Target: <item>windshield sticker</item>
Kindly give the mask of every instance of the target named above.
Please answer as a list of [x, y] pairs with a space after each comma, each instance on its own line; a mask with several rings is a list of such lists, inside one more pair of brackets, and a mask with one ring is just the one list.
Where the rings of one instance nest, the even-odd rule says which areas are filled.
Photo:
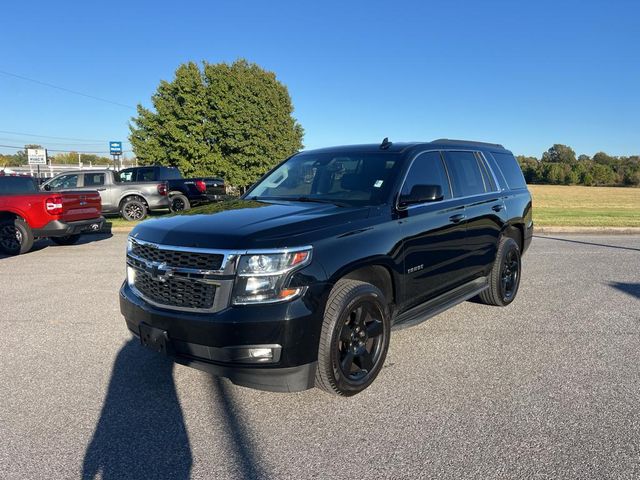
[[374, 187], [376, 188], [380, 188], [383, 184], [383, 180], [378, 180], [374, 183]]

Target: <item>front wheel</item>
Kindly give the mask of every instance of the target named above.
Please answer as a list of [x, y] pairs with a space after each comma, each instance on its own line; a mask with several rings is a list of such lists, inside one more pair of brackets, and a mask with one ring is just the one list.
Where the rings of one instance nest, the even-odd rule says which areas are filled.
[[518, 244], [514, 239], [507, 237], [503, 237], [499, 244], [495, 261], [489, 276], [489, 287], [479, 295], [480, 300], [485, 304], [497, 306], [505, 306], [510, 304], [515, 298], [518, 291], [521, 275], [521, 263], [520, 250]]
[[364, 390], [374, 381], [382, 368], [388, 350], [390, 333], [390, 321], [388, 309], [382, 292], [371, 284], [355, 280], [340, 280], [334, 287], [329, 297], [325, 311], [318, 355], [318, 366], [316, 374], [316, 386], [330, 393], [343, 396], [352, 396]]
[[34, 241], [34, 237], [30, 227], [25, 221], [19, 218], [0, 221], [0, 250], [9, 255], [18, 255], [28, 252], [32, 248]]
[[81, 235], [77, 234], [75, 235], [70, 235], [59, 237], [50, 237], [50, 240], [58, 245], [63, 245], [63, 246], [75, 244], [79, 239]]

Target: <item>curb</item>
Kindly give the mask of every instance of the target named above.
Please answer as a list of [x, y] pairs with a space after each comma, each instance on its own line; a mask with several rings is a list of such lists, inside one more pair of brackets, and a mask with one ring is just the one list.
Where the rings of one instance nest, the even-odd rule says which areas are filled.
[[534, 234], [595, 234], [618, 235], [625, 235], [640, 234], [640, 227], [592, 227], [584, 226], [586, 227], [568, 226], [551, 226], [547, 227], [541, 226], [543, 227], [534, 227]]

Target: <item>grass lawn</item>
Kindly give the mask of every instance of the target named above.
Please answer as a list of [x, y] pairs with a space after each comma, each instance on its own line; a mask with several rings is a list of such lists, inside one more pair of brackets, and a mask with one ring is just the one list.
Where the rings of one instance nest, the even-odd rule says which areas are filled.
[[[600, 227], [640, 227], [640, 188], [606, 187], [563, 186], [551, 185], [530, 185], [529, 188], [533, 196], [534, 223], [538, 226], [570, 226], [583, 227], [587, 226]], [[129, 222], [117, 217], [110, 216], [106, 219], [115, 227], [134, 227], [138, 222]], [[148, 218], [159, 218], [165, 214], [153, 213]]]
[[588, 226], [601, 227], [605, 226], [624, 227], [640, 227], [640, 188], [608, 187], [560, 186], [553, 185], [529, 185], [533, 198], [533, 212], [535, 226]]

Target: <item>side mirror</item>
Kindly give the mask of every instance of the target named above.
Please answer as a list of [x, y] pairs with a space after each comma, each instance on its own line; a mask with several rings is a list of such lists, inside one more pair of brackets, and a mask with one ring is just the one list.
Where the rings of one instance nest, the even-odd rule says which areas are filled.
[[43, 189], [47, 191], [51, 191], [51, 186], [48, 184], [47, 184], [43, 186]]
[[444, 198], [441, 185], [425, 185], [417, 184], [412, 187], [411, 192], [407, 195], [401, 195], [399, 199], [399, 206], [405, 206], [422, 203], [439, 201]]

